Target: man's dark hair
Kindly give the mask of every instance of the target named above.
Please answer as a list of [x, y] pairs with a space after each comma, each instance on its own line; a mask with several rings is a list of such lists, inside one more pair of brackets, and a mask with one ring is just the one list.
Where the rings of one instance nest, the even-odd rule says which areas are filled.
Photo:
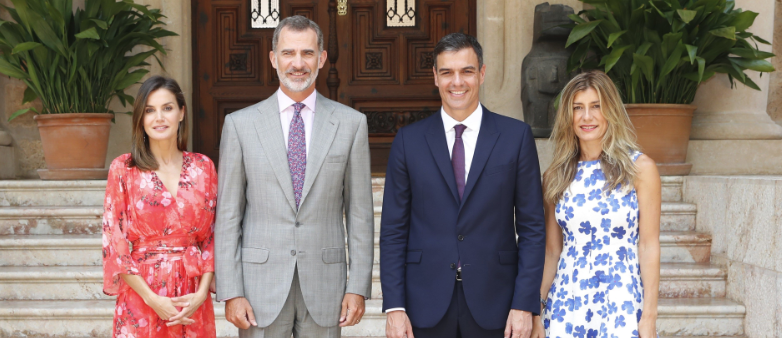
[[319, 52], [323, 52], [323, 33], [317, 24], [313, 21], [301, 15], [296, 15], [285, 18], [281, 21], [276, 28], [273, 34], [272, 45], [272, 50], [276, 52], [280, 33], [286, 27], [294, 31], [298, 32], [310, 29], [314, 30], [316, 33]]
[[437, 58], [439, 54], [447, 51], [452, 52], [456, 52], [466, 48], [472, 48], [476, 54], [479, 62], [478, 69], [482, 68], [483, 64], [483, 55], [481, 46], [475, 37], [461, 33], [451, 33], [439, 40], [434, 49], [434, 66], [437, 70]]

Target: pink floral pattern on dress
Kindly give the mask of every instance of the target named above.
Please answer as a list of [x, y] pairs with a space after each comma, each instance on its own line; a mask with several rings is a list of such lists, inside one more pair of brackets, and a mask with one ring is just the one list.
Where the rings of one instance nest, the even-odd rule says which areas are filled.
[[129, 166], [130, 154], [121, 155], [113, 161], [109, 171], [103, 217], [103, 239], [104, 293], [118, 296], [113, 320], [113, 338], [137, 338], [152, 337], [159, 338], [188, 337], [211, 338], [216, 336], [213, 304], [210, 296], [191, 317], [196, 323], [186, 326], [178, 325], [170, 327], [119, 277], [121, 273], [141, 276], [156, 294], [166, 297], [176, 297], [196, 292], [200, 276], [209, 272], [214, 272], [214, 227], [217, 187], [217, 175], [212, 161], [204, 155], [186, 152], [183, 155], [183, 165], [176, 198], [168, 191], [154, 172], [146, 172]]

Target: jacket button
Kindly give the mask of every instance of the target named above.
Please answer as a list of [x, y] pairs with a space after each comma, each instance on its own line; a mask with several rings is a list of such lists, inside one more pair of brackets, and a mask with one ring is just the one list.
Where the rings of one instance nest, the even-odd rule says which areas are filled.
[[458, 235], [457, 239], [460, 241], [463, 241], [464, 240], [464, 236], [462, 235]]
[[296, 255], [296, 251], [295, 250], [291, 250], [291, 255], [294, 256]]
[[456, 266], [455, 263], [451, 263], [450, 266], [451, 269], [455, 269]]
[[297, 221], [295, 224], [296, 227], [300, 227], [301, 225], [301, 223]]

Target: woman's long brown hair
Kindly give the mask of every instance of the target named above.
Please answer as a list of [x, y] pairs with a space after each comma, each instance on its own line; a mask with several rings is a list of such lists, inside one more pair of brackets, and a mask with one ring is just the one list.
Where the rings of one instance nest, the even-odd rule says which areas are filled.
[[[147, 135], [144, 128], [144, 117], [148, 99], [151, 94], [158, 90], [169, 90], [175, 97], [179, 108], [183, 110], [186, 108], [186, 103], [185, 98], [179, 85], [175, 80], [161, 76], [153, 76], [146, 80], [141, 86], [134, 103], [133, 114], [132, 118], [133, 122], [130, 166], [145, 171], [149, 171], [158, 169], [158, 163], [151, 152]], [[183, 120], [179, 122], [177, 133], [177, 146], [179, 151], [185, 151], [187, 146], [189, 121], [185, 113]]]

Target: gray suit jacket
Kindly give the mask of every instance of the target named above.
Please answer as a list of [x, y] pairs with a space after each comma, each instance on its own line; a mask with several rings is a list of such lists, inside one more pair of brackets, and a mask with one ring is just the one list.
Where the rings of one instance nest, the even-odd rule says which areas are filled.
[[[215, 245], [217, 300], [244, 296], [251, 304], [259, 327], [269, 326], [279, 314], [289, 293], [294, 273], [297, 266], [303, 295], [308, 310], [318, 325], [327, 327], [338, 324], [342, 300], [346, 292], [370, 297], [373, 256], [373, 210], [367, 125], [365, 115], [318, 94], [300, 207], [297, 213], [276, 95], [254, 105], [226, 115], [220, 145], [218, 201], [215, 232]], [[349, 256], [350, 279], [348, 283], [345, 246], [346, 230]]]

